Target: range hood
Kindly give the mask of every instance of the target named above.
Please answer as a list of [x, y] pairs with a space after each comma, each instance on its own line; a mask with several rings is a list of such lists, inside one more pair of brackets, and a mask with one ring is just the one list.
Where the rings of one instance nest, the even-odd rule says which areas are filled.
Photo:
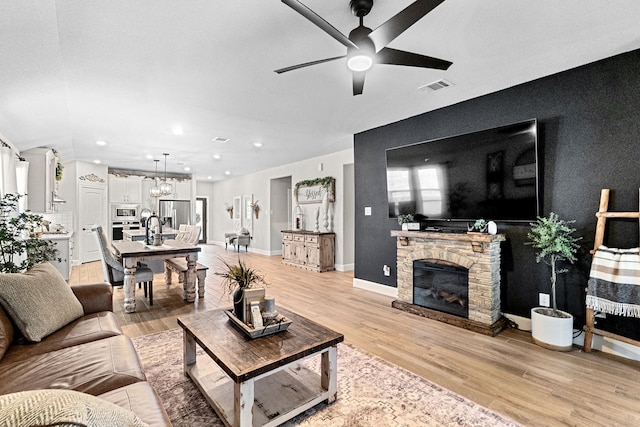
[[61, 198], [60, 198], [54, 191], [52, 199], [52, 204], [63, 204], [67, 201]]

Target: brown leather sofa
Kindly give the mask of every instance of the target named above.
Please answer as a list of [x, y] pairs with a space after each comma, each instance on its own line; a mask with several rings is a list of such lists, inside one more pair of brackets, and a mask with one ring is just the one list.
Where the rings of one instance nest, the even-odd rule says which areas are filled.
[[72, 290], [83, 306], [84, 315], [37, 343], [23, 343], [18, 332], [0, 306], [0, 348], [9, 347], [0, 361], [0, 395], [22, 391], [41, 389], [68, 389], [82, 392], [99, 397], [133, 412], [143, 421], [152, 426], [171, 426], [170, 421], [159, 398], [147, 381], [132, 341], [122, 333], [112, 309], [112, 287], [105, 283], [72, 286]]

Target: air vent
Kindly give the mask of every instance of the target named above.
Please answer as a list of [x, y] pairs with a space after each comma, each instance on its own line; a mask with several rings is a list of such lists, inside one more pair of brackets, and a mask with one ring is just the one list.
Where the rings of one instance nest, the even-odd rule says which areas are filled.
[[418, 88], [420, 90], [426, 93], [430, 92], [435, 91], [449, 87], [454, 85], [452, 83], [443, 79], [441, 79], [423, 86]]
[[221, 143], [227, 143], [229, 140], [229, 138], [215, 137], [211, 140], [214, 142]]

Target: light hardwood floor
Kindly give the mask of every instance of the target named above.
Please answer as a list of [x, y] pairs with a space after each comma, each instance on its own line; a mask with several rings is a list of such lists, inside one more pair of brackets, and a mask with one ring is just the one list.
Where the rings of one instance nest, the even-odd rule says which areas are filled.
[[[344, 334], [346, 342], [405, 368], [459, 394], [528, 426], [640, 426], [640, 363], [608, 355], [600, 352], [586, 353], [577, 348], [567, 353], [552, 352], [531, 344], [529, 333], [509, 329], [496, 337], [489, 337], [391, 308], [392, 298], [352, 287], [353, 273], [335, 272], [316, 273], [282, 265], [279, 256], [271, 257], [245, 252], [238, 253], [213, 245], [204, 245], [198, 261], [210, 267], [207, 277], [205, 297], [192, 304], [182, 301], [182, 288], [174, 274], [173, 285], [166, 286], [163, 275], [156, 275], [154, 282], [154, 305], [150, 308], [140, 289], [136, 292], [137, 312], [125, 315], [122, 308], [123, 292], [121, 288], [114, 288], [114, 310], [125, 333], [132, 337], [178, 327], [176, 320], [179, 315], [231, 306], [231, 300], [221, 292], [218, 278], [214, 273], [222, 258], [232, 262], [240, 257], [264, 274], [268, 283], [267, 294], [276, 297], [276, 303]], [[72, 268], [71, 284], [102, 281], [102, 267], [98, 261]]]

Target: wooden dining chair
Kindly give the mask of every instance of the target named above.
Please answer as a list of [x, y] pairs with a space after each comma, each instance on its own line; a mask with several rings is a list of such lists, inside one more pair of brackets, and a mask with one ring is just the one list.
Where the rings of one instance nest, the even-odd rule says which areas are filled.
[[[102, 257], [102, 261], [104, 280], [114, 286], [123, 286], [124, 282], [124, 268], [121, 262], [118, 261], [108, 246], [106, 236], [102, 227], [98, 225], [92, 228], [96, 235], [101, 253]], [[145, 296], [149, 298], [149, 305], [153, 306], [153, 271], [144, 264], [139, 264], [136, 269], [136, 281], [138, 285], [143, 284]]]

